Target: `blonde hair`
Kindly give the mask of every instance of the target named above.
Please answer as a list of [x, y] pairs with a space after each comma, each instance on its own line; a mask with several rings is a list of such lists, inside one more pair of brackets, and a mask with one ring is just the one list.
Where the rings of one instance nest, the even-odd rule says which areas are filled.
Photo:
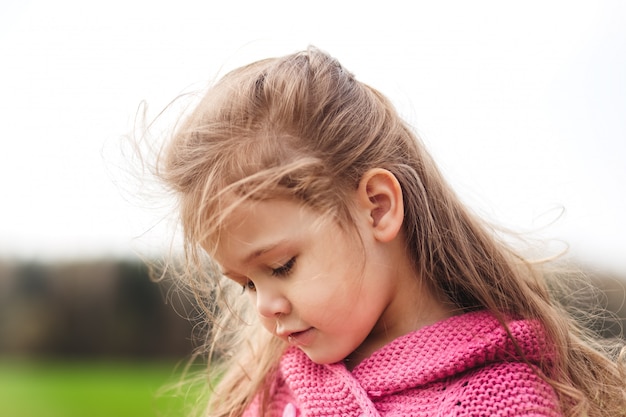
[[506, 316], [540, 320], [555, 349], [553, 360], [542, 365], [541, 373], [558, 394], [564, 414], [574, 416], [626, 415], [626, 403], [623, 368], [600, 341], [577, 324], [550, 294], [542, 270], [497, 238], [498, 234], [470, 212], [449, 187], [421, 142], [380, 92], [358, 81], [331, 56], [317, 49], [311, 48], [285, 57], [260, 61], [230, 72], [214, 85], [181, 125], [167, 145], [158, 163], [158, 174], [177, 195], [185, 244], [186, 261], [181, 278], [193, 289], [211, 327], [205, 342], [210, 361], [224, 366], [216, 368], [220, 378], [211, 395], [206, 413], [212, 416], [239, 416], [257, 395], [268, 401], [267, 382], [286, 346], [255, 323], [255, 315], [232, 295], [233, 290], [211, 263], [210, 256], [223, 223], [239, 202], [249, 198], [292, 197], [346, 225], [351, 223], [348, 194], [355, 189], [362, 175], [371, 168], [385, 168], [394, 174], [402, 186], [405, 209], [404, 230], [407, 248], [417, 272], [461, 311], [488, 309], [498, 318], [506, 329]]

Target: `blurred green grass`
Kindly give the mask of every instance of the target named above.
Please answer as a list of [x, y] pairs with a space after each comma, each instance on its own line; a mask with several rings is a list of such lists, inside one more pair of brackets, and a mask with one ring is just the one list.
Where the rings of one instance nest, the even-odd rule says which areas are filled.
[[180, 373], [175, 371], [176, 365], [172, 363], [149, 362], [31, 361], [0, 360], [0, 415], [10, 417], [149, 417], [176, 417], [184, 415], [185, 405], [185, 398], [162, 392], [163, 388], [179, 381]]

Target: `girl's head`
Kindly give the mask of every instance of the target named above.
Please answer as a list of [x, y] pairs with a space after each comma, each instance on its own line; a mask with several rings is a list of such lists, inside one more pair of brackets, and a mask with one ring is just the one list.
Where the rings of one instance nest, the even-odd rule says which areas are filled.
[[428, 196], [440, 200], [442, 190], [431, 190], [426, 195], [427, 182], [438, 185], [441, 181], [429, 158], [419, 148], [412, 133], [399, 118], [389, 102], [378, 92], [359, 82], [334, 59], [319, 50], [311, 49], [283, 58], [260, 61], [229, 73], [211, 89], [179, 131], [167, 150], [162, 173], [167, 181], [179, 194], [185, 238], [194, 245], [201, 244], [210, 251], [214, 250], [223, 222], [238, 204], [248, 199], [294, 198], [323, 214], [334, 218], [345, 225], [351, 224], [349, 198], [365, 172], [373, 168], [384, 168], [392, 172], [400, 182], [408, 200], [406, 218], [409, 239], [415, 242], [430, 234], [428, 223], [433, 220]]
[[188, 250], [193, 254], [201, 246], [211, 254], [216, 248], [222, 226], [232, 211], [243, 201], [292, 198], [349, 228], [353, 223], [351, 211], [351, 196], [366, 172], [378, 168], [390, 171], [400, 184], [404, 206], [403, 232], [407, 251], [417, 273], [425, 279], [429, 286], [445, 295], [451, 303], [462, 309], [488, 308], [520, 314], [525, 309], [507, 297], [493, 297], [494, 283], [484, 283], [483, 269], [488, 269], [487, 277], [494, 275], [492, 263], [507, 263], [512, 259], [494, 246], [492, 239], [462, 205], [444, 180], [426, 151], [386, 98], [372, 88], [358, 81], [334, 59], [322, 51], [311, 49], [281, 58], [262, 60], [231, 72], [213, 86], [179, 130], [166, 150], [161, 174], [179, 195], [182, 222]]

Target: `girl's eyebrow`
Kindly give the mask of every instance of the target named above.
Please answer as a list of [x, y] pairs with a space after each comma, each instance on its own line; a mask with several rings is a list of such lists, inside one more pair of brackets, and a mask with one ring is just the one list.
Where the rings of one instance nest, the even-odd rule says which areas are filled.
[[[272, 243], [260, 248], [253, 251], [251, 253], [244, 257], [243, 264], [248, 264], [252, 262], [257, 258], [275, 249], [283, 244], [286, 240], [280, 240], [280, 241]], [[222, 275], [231, 276], [232, 273], [229, 271], [221, 271]]]
[[284, 240], [280, 240], [280, 241], [272, 243], [260, 248], [260, 249], [255, 250], [245, 257], [244, 258], [244, 263], [247, 264], [251, 263], [252, 261], [268, 252], [270, 252], [280, 246], [284, 243]]

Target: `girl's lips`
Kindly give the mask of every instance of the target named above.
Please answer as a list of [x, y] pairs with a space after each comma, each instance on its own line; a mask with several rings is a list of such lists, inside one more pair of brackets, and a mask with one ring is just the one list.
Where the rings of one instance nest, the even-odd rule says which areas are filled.
[[307, 346], [312, 343], [315, 334], [313, 327], [303, 331], [291, 333], [288, 337], [288, 341], [291, 345], [296, 346]]

